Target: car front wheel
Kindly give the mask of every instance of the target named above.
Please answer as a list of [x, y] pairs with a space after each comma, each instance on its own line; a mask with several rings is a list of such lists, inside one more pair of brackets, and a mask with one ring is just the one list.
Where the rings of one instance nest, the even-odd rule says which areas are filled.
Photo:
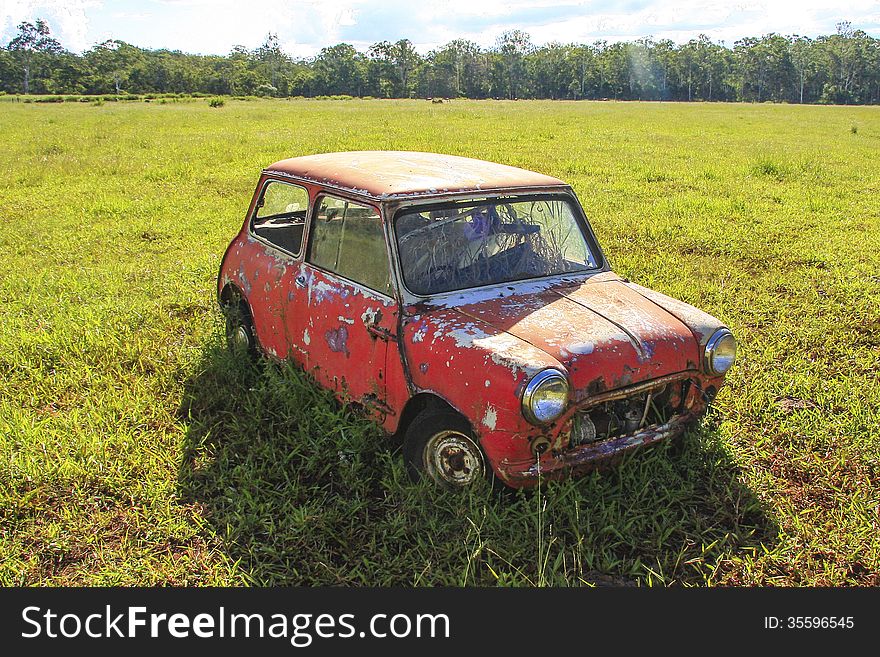
[[409, 475], [415, 482], [426, 476], [443, 487], [455, 489], [466, 488], [492, 474], [482, 450], [474, 437], [468, 422], [460, 415], [451, 411], [425, 410], [417, 416], [407, 430], [404, 446], [404, 454]]

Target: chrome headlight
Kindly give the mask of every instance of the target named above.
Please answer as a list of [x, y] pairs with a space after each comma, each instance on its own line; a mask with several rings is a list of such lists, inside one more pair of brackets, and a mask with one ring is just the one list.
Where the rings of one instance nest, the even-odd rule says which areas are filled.
[[734, 363], [736, 355], [737, 344], [735, 339], [731, 332], [725, 327], [716, 331], [709, 340], [706, 345], [704, 355], [704, 363], [706, 371], [710, 374], [721, 375], [726, 373]]
[[524, 390], [522, 398], [522, 410], [525, 417], [533, 424], [549, 424], [562, 415], [568, 405], [569, 385], [567, 377], [558, 370], [547, 369], [540, 372], [533, 377]]

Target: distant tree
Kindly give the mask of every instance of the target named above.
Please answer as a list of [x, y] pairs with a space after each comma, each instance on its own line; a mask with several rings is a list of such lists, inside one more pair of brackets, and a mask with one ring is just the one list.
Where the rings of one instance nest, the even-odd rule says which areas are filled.
[[572, 46], [566, 46], [556, 42], [552, 42], [545, 46], [534, 50], [526, 57], [527, 69], [532, 81], [531, 88], [536, 97], [556, 99], [569, 97], [572, 93], [573, 84], [579, 79], [578, 63], [576, 57], [571, 56]]
[[454, 62], [456, 81], [456, 95], [472, 98], [485, 98], [489, 95], [488, 82], [488, 75], [489, 63], [487, 54], [474, 42], [461, 39], [457, 39], [443, 47], [450, 52]]
[[14, 56], [23, 71], [23, 90], [25, 94], [30, 94], [32, 67], [41, 54], [59, 54], [64, 52], [60, 42], [51, 36], [50, 29], [47, 23], [41, 19], [37, 19], [34, 24], [27, 22], [23, 22], [18, 25], [18, 35], [11, 40], [7, 48]]
[[305, 62], [299, 61], [290, 63], [289, 73], [288, 94], [298, 96], [308, 96], [314, 94], [315, 78], [315, 72], [312, 66]]
[[446, 48], [442, 48], [437, 50], [433, 50], [428, 53], [419, 71], [417, 86], [418, 94], [424, 97], [453, 97], [459, 95], [458, 79], [456, 73], [456, 64], [453, 52]]
[[669, 97], [669, 82], [670, 74], [674, 71], [675, 67], [676, 48], [674, 43], [667, 39], [654, 43], [652, 50], [658, 73], [657, 78], [659, 86], [660, 98], [665, 99]]
[[247, 48], [241, 45], [235, 45], [227, 57], [229, 64], [225, 71], [225, 81], [233, 95], [252, 95], [257, 86], [268, 81], [261, 79], [253, 69], [253, 56]]
[[444, 71], [450, 93], [442, 95], [481, 97], [480, 82], [482, 77], [478, 71], [480, 52], [480, 48], [475, 43], [459, 39], [446, 44], [435, 56], [435, 64], [440, 70]]
[[813, 41], [807, 37], [793, 36], [790, 43], [791, 59], [797, 76], [798, 86], [798, 102], [803, 104], [804, 100], [804, 92], [806, 80], [814, 72], [816, 65]]
[[372, 74], [371, 78], [374, 85], [378, 90], [378, 95], [385, 97], [409, 97], [411, 93], [411, 75], [422, 62], [421, 58], [415, 50], [408, 39], [403, 39], [394, 43], [383, 41], [372, 45], [368, 52]]
[[395, 43], [392, 49], [393, 60], [398, 76], [401, 96], [408, 97], [411, 91], [410, 86], [412, 73], [422, 61], [420, 56], [415, 50], [411, 42], [407, 39], [401, 39]]
[[629, 98], [640, 99], [654, 99], [660, 95], [659, 85], [655, 76], [655, 69], [653, 51], [653, 43], [649, 37], [627, 44], [626, 48]]
[[795, 88], [795, 70], [792, 62], [788, 40], [777, 34], [769, 34], [759, 38], [748, 38], [736, 42], [735, 49], [740, 74], [741, 94], [743, 99], [761, 102], [766, 100], [781, 101], [790, 100]]
[[880, 40], [868, 37], [866, 38], [864, 58], [865, 57], [863, 85], [864, 83], [864, 93], [862, 98], [862, 102], [876, 104], [880, 101]]
[[863, 96], [870, 97], [870, 93], [863, 83], [876, 77], [877, 72], [871, 70], [869, 64], [872, 60], [872, 50], [876, 49], [877, 42], [861, 30], [854, 30], [848, 21], [837, 24], [837, 33], [817, 40], [823, 63], [829, 78], [823, 89], [821, 100], [825, 102], [847, 104], [861, 102]]
[[692, 39], [679, 48], [676, 61], [679, 78], [680, 86], [687, 89], [686, 100], [692, 102], [694, 95], [694, 87], [700, 77], [700, 45], [697, 40]]
[[232, 63], [229, 58], [218, 56], [206, 56], [201, 63], [201, 75], [203, 79], [202, 83], [206, 92], [215, 95], [230, 95], [233, 93], [232, 82], [232, 76], [233, 70]]
[[269, 33], [263, 43], [253, 53], [253, 62], [264, 78], [268, 80], [267, 86], [276, 89], [271, 95], [278, 95], [279, 91], [283, 95], [287, 95], [288, 83], [284, 71], [289, 60], [280, 47], [277, 34]]
[[157, 90], [152, 87], [148, 78], [142, 74], [133, 74], [133, 70], [148, 68], [144, 63], [146, 52], [135, 46], [119, 40], [107, 40], [85, 52], [83, 58], [85, 62], [92, 70], [92, 82], [90, 90], [94, 93], [122, 93], [128, 85], [131, 78], [139, 82], [134, 89], [129, 90], [140, 92]]
[[497, 39], [496, 50], [501, 57], [504, 73], [504, 82], [508, 97], [512, 99], [523, 93], [523, 83], [525, 75], [524, 57], [533, 50], [529, 35], [521, 30], [511, 30], [505, 32]]
[[366, 66], [363, 55], [356, 50], [351, 44], [342, 43], [321, 50], [314, 63], [317, 94], [338, 94], [363, 95]]
[[597, 76], [596, 58], [594, 50], [590, 46], [584, 45], [571, 46], [568, 56], [576, 73], [576, 77], [571, 81], [570, 91], [573, 98], [580, 99], [587, 98], [595, 88]]
[[391, 42], [383, 41], [373, 44], [367, 51], [366, 72], [367, 84], [371, 95], [386, 98], [394, 97], [395, 75], [391, 52]]
[[0, 48], [0, 91], [5, 92], [14, 92], [18, 87], [17, 79], [19, 75], [19, 68], [12, 54], [4, 48]]
[[41, 79], [41, 85], [46, 93], [55, 94], [77, 94], [85, 92], [85, 85], [89, 78], [87, 67], [82, 57], [69, 52], [63, 52], [54, 56], [50, 66], [45, 66], [45, 72]]
[[697, 38], [691, 40], [680, 48], [678, 57], [682, 75], [682, 81], [687, 83], [687, 94], [688, 100], [698, 99], [710, 101], [724, 98], [727, 85], [728, 73], [731, 63], [729, 59], [729, 51], [721, 45], [714, 43], [704, 34], [700, 34]]
[[598, 55], [598, 65], [600, 73], [600, 96], [605, 97], [610, 96], [616, 99], [624, 98], [629, 86], [629, 60], [627, 50], [627, 44], [620, 42], [609, 45], [603, 45]]
[[709, 60], [710, 71], [713, 89], [710, 100], [729, 101], [737, 100], [735, 91], [734, 58], [732, 51], [721, 44], [713, 44]]

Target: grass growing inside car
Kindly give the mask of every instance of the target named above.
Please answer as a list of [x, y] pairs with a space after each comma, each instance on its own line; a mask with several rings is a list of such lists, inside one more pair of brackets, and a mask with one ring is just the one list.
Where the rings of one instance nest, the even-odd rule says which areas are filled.
[[[877, 108], [631, 103], [355, 101], [231, 101], [221, 109], [202, 104], [0, 104], [0, 198], [5, 227], [0, 241], [0, 584], [16, 584], [673, 585], [880, 585], [880, 167], [880, 115]], [[617, 273], [687, 301], [725, 320], [740, 340], [740, 357], [709, 418], [682, 442], [643, 451], [614, 468], [526, 493], [446, 492], [407, 481], [401, 456], [374, 427], [336, 404], [295, 370], [266, 363], [249, 364], [226, 353], [214, 297], [215, 276], [224, 248], [240, 225], [261, 167], [285, 156], [353, 149], [406, 149], [445, 152], [514, 164], [572, 182]]]

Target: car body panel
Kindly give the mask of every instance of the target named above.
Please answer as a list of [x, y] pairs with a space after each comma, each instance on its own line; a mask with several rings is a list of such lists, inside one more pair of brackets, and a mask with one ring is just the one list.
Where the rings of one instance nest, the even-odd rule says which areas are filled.
[[306, 264], [303, 276], [297, 283], [305, 291], [306, 301], [298, 309], [305, 317], [302, 339], [307, 351], [306, 368], [320, 384], [336, 392], [343, 398], [377, 408], [384, 407], [386, 396], [386, 361], [390, 336], [396, 332], [398, 307], [394, 300]]

